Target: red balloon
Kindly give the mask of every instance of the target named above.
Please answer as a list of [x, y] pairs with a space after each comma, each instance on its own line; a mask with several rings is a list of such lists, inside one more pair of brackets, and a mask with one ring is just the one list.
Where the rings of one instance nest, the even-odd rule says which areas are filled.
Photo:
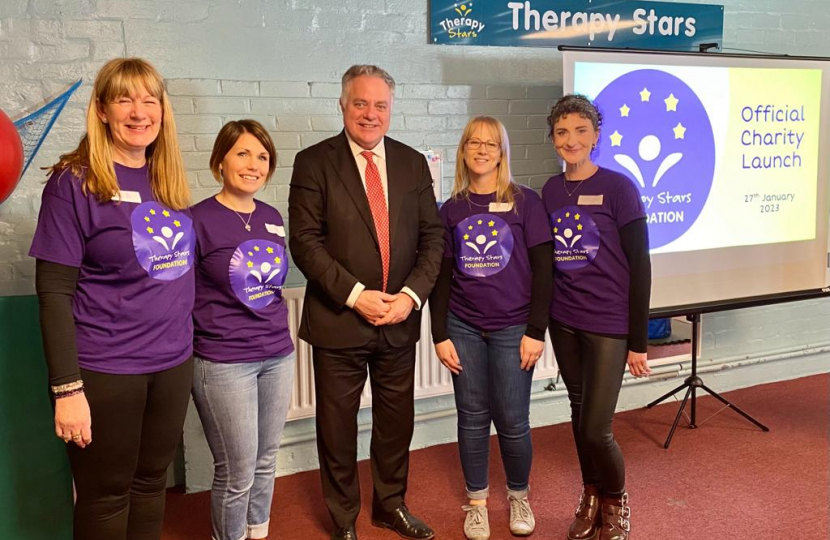
[[6, 200], [11, 194], [19, 182], [23, 168], [23, 147], [17, 130], [12, 122], [1, 109], [0, 111], [0, 203]]

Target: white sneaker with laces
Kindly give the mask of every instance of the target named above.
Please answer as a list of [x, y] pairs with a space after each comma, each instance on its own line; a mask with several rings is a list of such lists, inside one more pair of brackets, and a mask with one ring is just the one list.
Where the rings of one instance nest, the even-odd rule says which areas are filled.
[[466, 505], [461, 507], [466, 513], [464, 525], [464, 531], [465, 537], [469, 540], [489, 540], [490, 536], [490, 531], [487, 506], [483, 505]]
[[528, 500], [527, 495], [520, 498], [508, 495], [510, 507], [510, 518], [509, 522], [510, 532], [515, 536], [529, 536], [535, 531], [535, 519]]

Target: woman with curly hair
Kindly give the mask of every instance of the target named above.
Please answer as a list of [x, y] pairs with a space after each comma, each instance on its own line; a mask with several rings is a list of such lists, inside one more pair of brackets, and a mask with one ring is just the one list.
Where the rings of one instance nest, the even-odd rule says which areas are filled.
[[651, 275], [646, 217], [638, 190], [629, 178], [617, 172], [597, 166], [591, 158], [599, 140], [602, 117], [596, 106], [583, 96], [567, 95], [555, 102], [548, 119], [553, 144], [564, 165], [564, 172], [549, 179], [542, 194], [554, 239], [554, 291], [550, 311], [550, 333], [557, 362], [568, 392], [572, 413], [572, 426], [583, 479], [583, 492], [568, 534], [568, 540], [625, 540], [629, 538], [629, 510], [623, 457], [612, 433], [612, 421], [626, 365], [633, 376], [640, 377], [650, 373], [647, 361], [647, 330]]

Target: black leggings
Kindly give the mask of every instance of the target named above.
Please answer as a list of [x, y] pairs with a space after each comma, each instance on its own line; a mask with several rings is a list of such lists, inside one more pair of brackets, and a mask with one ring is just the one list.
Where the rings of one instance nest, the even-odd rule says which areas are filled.
[[625, 469], [623, 457], [612, 431], [612, 422], [626, 365], [628, 346], [626, 339], [607, 337], [565, 327], [551, 319], [550, 324], [550, 334], [558, 366], [567, 389], [572, 411], [572, 427], [584, 484], [597, 484], [608, 495], [621, 494], [625, 489]]
[[80, 369], [92, 418], [92, 443], [84, 450], [70, 442], [67, 448], [77, 495], [74, 513], [74, 540], [158, 540], [161, 536], [165, 499], [166, 474], [178, 446], [187, 409], [193, 373], [192, 358], [182, 364], [161, 372], [144, 375], [113, 375]]

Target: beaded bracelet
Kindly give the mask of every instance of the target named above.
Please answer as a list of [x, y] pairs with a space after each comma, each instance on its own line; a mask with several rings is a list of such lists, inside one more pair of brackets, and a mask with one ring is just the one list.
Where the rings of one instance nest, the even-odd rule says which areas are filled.
[[55, 398], [67, 397], [73, 395], [83, 392], [84, 384], [82, 380], [78, 380], [70, 383], [55, 386], [51, 386], [51, 390]]
[[55, 399], [60, 399], [84, 393], [84, 389], [83, 388], [80, 388], [73, 390], [54, 395]]

